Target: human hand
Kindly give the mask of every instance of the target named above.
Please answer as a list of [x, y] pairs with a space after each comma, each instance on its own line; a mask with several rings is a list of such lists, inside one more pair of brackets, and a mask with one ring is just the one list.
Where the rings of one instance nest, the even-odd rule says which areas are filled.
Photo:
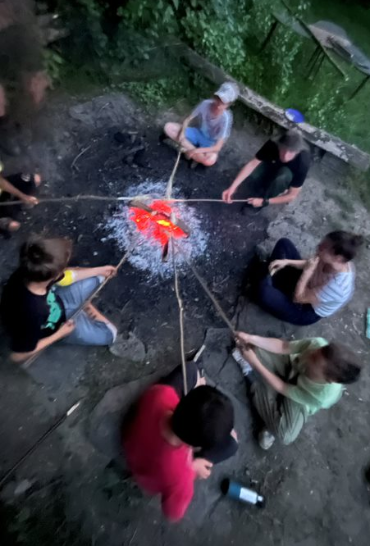
[[244, 359], [253, 367], [254, 358], [255, 356], [255, 352], [253, 348], [249, 344], [247, 345], [243, 343], [238, 343], [238, 346], [241, 353]]
[[236, 342], [243, 344], [251, 344], [251, 335], [247, 333], [239, 331], [237, 331], [235, 335], [235, 338]]
[[222, 195], [222, 199], [225, 203], [230, 204], [232, 203], [232, 199], [234, 192], [235, 191], [231, 188], [229, 188], [223, 192]]
[[306, 274], [307, 272], [309, 273], [313, 272], [316, 268], [320, 260], [318, 256], [314, 256], [307, 260], [303, 270]]
[[20, 199], [24, 204], [32, 206], [37, 205], [39, 202], [37, 198], [33, 196], [25, 195], [27, 194], [22, 194], [20, 197]]
[[41, 184], [42, 180], [42, 178], [40, 174], [39, 173], [35, 173], [34, 175], [34, 179], [36, 186], [39, 186]]
[[67, 320], [60, 328], [57, 332], [57, 335], [59, 339], [61, 339], [67, 336], [72, 333], [75, 328], [75, 324], [73, 320]]
[[263, 203], [263, 198], [248, 198], [247, 201], [247, 203], [255, 208], [257, 208], [262, 207]]
[[209, 461], [205, 459], [201, 458], [195, 458], [192, 462], [192, 468], [196, 474], [199, 479], [208, 479], [211, 474], [211, 470], [213, 466], [213, 464]]
[[269, 266], [269, 272], [271, 276], [272, 276], [279, 271], [284, 268], [288, 265], [288, 260], [284, 259], [279, 259], [271, 262]]
[[97, 275], [100, 275], [105, 277], [106, 278], [115, 276], [117, 273], [117, 269], [115, 266], [109, 265], [105, 265], [107, 266], [104, 266], [96, 268], [97, 270]]

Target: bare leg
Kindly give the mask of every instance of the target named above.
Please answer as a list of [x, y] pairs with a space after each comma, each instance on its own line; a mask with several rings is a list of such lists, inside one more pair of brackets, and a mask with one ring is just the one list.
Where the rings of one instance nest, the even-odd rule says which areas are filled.
[[185, 151], [191, 151], [197, 149], [194, 145], [184, 137], [181, 139], [179, 139], [179, 136], [182, 126], [181, 124], [172, 122], [165, 123], [164, 131], [167, 136], [172, 140], [181, 144]]

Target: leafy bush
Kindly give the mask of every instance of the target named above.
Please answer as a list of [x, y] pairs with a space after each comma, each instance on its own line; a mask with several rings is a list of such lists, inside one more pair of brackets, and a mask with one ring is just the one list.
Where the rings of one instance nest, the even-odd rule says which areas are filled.
[[[257, 92], [283, 107], [293, 107], [301, 109], [308, 121], [368, 149], [367, 125], [363, 115], [364, 104], [370, 99], [370, 85], [361, 90], [361, 103], [345, 101], [358, 84], [360, 75], [355, 73], [349, 83], [342, 79], [326, 61], [313, 81], [305, 78], [306, 67], [314, 47], [311, 42], [298, 36], [286, 26], [279, 25], [268, 45], [261, 52], [261, 47], [271, 27], [274, 11], [281, 12], [284, 8], [281, 0], [155, 0], [49, 0], [62, 14], [71, 33], [66, 41], [63, 56], [78, 74], [88, 73], [98, 81], [114, 85], [131, 80], [130, 88], [145, 101], [163, 102], [171, 97], [189, 95], [192, 76], [178, 62], [178, 45], [185, 43]], [[309, 0], [285, 0], [299, 17], [309, 22], [311, 13]], [[61, 79], [61, 73], [66, 67], [50, 54], [47, 64], [55, 79]], [[332, 3], [331, 12], [340, 10], [334, 0], [322, 0], [319, 10]], [[342, 4], [344, 26], [351, 24], [346, 4]], [[204, 81], [198, 95], [204, 96]]]

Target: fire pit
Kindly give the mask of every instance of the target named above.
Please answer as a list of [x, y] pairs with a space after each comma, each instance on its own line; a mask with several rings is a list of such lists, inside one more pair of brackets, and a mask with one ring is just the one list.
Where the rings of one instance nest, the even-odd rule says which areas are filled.
[[174, 211], [172, 207], [166, 202], [159, 200], [154, 201], [149, 204], [144, 203], [138, 200], [135, 200], [130, 203], [131, 218], [136, 224], [138, 231], [150, 240], [151, 239], [162, 245], [162, 259], [167, 260], [168, 252], [170, 238], [179, 239], [187, 238], [190, 232], [188, 228], [185, 224], [178, 216], [178, 211]]
[[[143, 195], [152, 197], [148, 199], [138, 198], [130, 202], [128, 206], [124, 206], [117, 211], [112, 218], [109, 218], [106, 227], [109, 233], [107, 238], [115, 240], [121, 250], [127, 250], [131, 245], [133, 240], [137, 239], [140, 245], [130, 257], [129, 261], [132, 266], [149, 273], [150, 277], [158, 276], [163, 277], [171, 276], [173, 272], [172, 260], [167, 260], [169, 242], [170, 238], [174, 238], [181, 247], [182, 253], [177, 256], [177, 263], [180, 268], [185, 264], [181, 254], [193, 259], [205, 253], [208, 240], [208, 235], [203, 229], [205, 221], [201, 222], [197, 211], [183, 203], [169, 203], [163, 200], [167, 184], [163, 182], [145, 182], [129, 188], [126, 194], [135, 196]], [[178, 197], [179, 193], [176, 189], [173, 197]]]

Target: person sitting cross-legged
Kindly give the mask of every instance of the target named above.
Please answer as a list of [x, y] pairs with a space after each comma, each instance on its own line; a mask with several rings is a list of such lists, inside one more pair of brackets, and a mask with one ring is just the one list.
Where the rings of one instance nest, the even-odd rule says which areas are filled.
[[[187, 158], [192, 160], [205, 166], [211, 166], [215, 164], [218, 158], [219, 153], [230, 135], [233, 120], [231, 112], [228, 109], [233, 102], [238, 98], [238, 88], [236, 84], [232, 82], [225, 82], [215, 93], [213, 98], [201, 102], [185, 120], [182, 124], [171, 122], [165, 124], [164, 131], [165, 135], [171, 139], [179, 143], [184, 150]], [[188, 127], [189, 123], [195, 119], [200, 119], [200, 127]]]
[[291, 342], [272, 338], [266, 338], [237, 331], [236, 340], [238, 348], [234, 350], [233, 355], [247, 379], [253, 369], [259, 377], [251, 383], [252, 402], [265, 425], [259, 435], [260, 446], [265, 450], [270, 448], [276, 439], [286, 445], [295, 441], [308, 418], [322, 409], [328, 409], [339, 401], [344, 390], [343, 385], [355, 382], [360, 376], [361, 366], [356, 356], [351, 350], [339, 343], [329, 342], [322, 338], [303, 339]]
[[[272, 139], [266, 142], [253, 159], [246, 164], [239, 173], [229, 188], [222, 193], [222, 199], [230, 205], [234, 199], [247, 199], [249, 206], [259, 209], [268, 205], [281, 205], [294, 201], [300, 193], [309, 169], [311, 158], [309, 149], [300, 133], [291, 129], [276, 139]], [[245, 180], [243, 188], [238, 189]]]
[[290, 323], [303, 326], [316, 323], [322, 318], [331, 316], [350, 301], [354, 291], [355, 271], [352, 261], [356, 256], [359, 248], [362, 244], [364, 237], [339, 230], [327, 234], [318, 246], [316, 255], [304, 261], [295, 246], [289, 239], [283, 238], [278, 241], [270, 257], [268, 272], [263, 278], [258, 280], [257, 285], [251, 293], [257, 304], [277, 318]]
[[171, 374], [146, 390], [135, 405], [133, 414], [123, 426], [123, 448], [128, 466], [139, 486], [151, 495], [160, 495], [163, 513], [169, 520], [176, 521], [183, 517], [192, 499], [194, 491], [194, 480], [198, 478], [205, 479], [210, 476], [213, 465], [225, 460], [235, 454], [238, 446], [236, 434], [234, 430], [234, 412], [232, 403], [225, 395], [215, 388], [205, 385], [205, 379], [201, 377], [195, 362], [187, 362], [187, 374], [188, 394], [184, 395], [184, 386], [181, 366], [177, 367]]
[[67, 268], [72, 248], [71, 242], [66, 239], [44, 239], [40, 237], [33, 237], [21, 246], [19, 267], [11, 276], [4, 288], [1, 301], [1, 312], [3, 323], [10, 337], [11, 349], [11, 359], [16, 362], [22, 362], [62, 338], [66, 343], [84, 345], [109, 345], [114, 342], [117, 332], [116, 327], [89, 302], [84, 308], [73, 320], [69, 320], [73, 315], [88, 299], [104, 279], [116, 273], [116, 268], [110, 265], [101, 267], [87, 268]]

